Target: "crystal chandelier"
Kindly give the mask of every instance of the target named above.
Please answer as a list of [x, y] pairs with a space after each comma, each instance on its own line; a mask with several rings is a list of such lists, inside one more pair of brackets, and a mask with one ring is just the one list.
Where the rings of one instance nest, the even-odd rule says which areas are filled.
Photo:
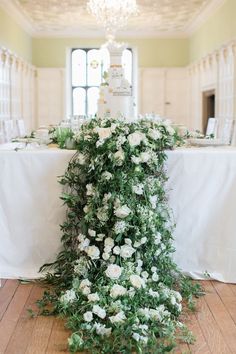
[[108, 38], [114, 38], [117, 31], [125, 26], [130, 16], [134, 15], [138, 13], [138, 9], [137, 7], [136, 0], [89, 0], [87, 4], [88, 11], [96, 18], [97, 22], [101, 24], [105, 28], [106, 34]]

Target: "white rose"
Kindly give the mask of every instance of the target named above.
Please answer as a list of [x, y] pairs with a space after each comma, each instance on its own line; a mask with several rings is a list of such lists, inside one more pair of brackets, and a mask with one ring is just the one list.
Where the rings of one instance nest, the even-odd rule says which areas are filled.
[[95, 132], [98, 133], [100, 141], [101, 140], [102, 140], [106, 139], [110, 137], [112, 133], [111, 128], [107, 127], [109, 128], [101, 128], [97, 127], [96, 129], [95, 127]]
[[119, 255], [120, 253], [120, 247], [119, 246], [115, 246], [113, 250], [113, 252], [115, 255]]
[[125, 244], [130, 245], [131, 247], [132, 243], [132, 240], [128, 238], [125, 238], [124, 240]]
[[95, 323], [93, 327], [96, 331], [97, 334], [103, 336], [108, 336], [108, 338], [111, 334], [112, 329], [110, 328], [106, 328], [105, 325], [99, 323]]
[[120, 256], [123, 258], [128, 258], [132, 257], [132, 256], [135, 251], [135, 250], [132, 246], [128, 245], [124, 245], [120, 247], [122, 248], [121, 249]]
[[114, 285], [113, 285], [112, 289], [111, 287], [110, 296], [113, 298], [117, 298], [117, 297], [125, 295], [127, 293], [127, 289], [124, 287], [117, 284], [116, 284]]
[[106, 247], [113, 248], [114, 246], [114, 241], [111, 237], [107, 237], [109, 238], [106, 238], [104, 242], [105, 246]]
[[100, 251], [98, 247], [94, 246], [89, 246], [88, 248], [87, 246], [86, 252], [88, 256], [92, 259], [99, 259], [100, 255]]
[[87, 311], [89, 312], [84, 313], [83, 317], [86, 322], [91, 322], [93, 319], [93, 313], [91, 311]]
[[92, 184], [87, 184], [86, 186], [87, 192], [86, 190], [86, 195], [91, 196], [93, 196], [95, 192], [94, 188]]
[[157, 270], [157, 267], [153, 266], [151, 269], [151, 270], [154, 274]]
[[122, 149], [121, 149], [117, 151], [114, 155], [115, 160], [117, 160], [117, 165], [120, 166], [121, 166], [125, 158], [125, 155]]
[[131, 275], [130, 277], [130, 281], [133, 287], [136, 288], [140, 289], [141, 287], [145, 287], [145, 283], [144, 278], [143, 280], [140, 276], [133, 274], [135, 275]]
[[102, 174], [102, 178], [106, 180], [110, 180], [112, 178], [112, 174], [107, 171], [103, 173]]
[[98, 234], [96, 240], [96, 241], [100, 241], [101, 242], [105, 236], [105, 234]]
[[137, 165], [140, 164], [141, 160], [140, 157], [132, 156], [131, 159], [132, 162]]
[[76, 298], [76, 294], [74, 290], [68, 290], [64, 293], [65, 294], [61, 296], [60, 301], [65, 303], [69, 303], [74, 301]]
[[124, 205], [120, 207], [115, 210], [115, 215], [120, 218], [126, 218], [131, 212], [131, 211], [128, 207], [127, 205]]
[[89, 287], [87, 287], [87, 286], [83, 288], [82, 291], [83, 295], [87, 295], [90, 294], [91, 291]]
[[102, 256], [103, 260], [107, 261], [110, 257], [110, 254], [105, 252], [102, 254]]
[[140, 241], [141, 244], [145, 244], [147, 241], [147, 237], [142, 237]]
[[78, 249], [81, 251], [85, 251], [88, 247], [90, 243], [90, 240], [88, 238], [84, 239], [78, 246]]
[[143, 271], [141, 274], [143, 278], [148, 279], [149, 275], [147, 271]]
[[114, 280], [119, 278], [120, 277], [122, 272], [122, 268], [119, 266], [115, 264], [112, 264], [108, 266], [105, 272], [106, 276], [110, 278], [110, 279], [114, 279]]
[[95, 237], [96, 235], [96, 231], [89, 229], [88, 228], [88, 233], [91, 237]]
[[121, 311], [114, 316], [109, 317], [109, 318], [112, 323], [116, 323], [123, 322], [126, 320], [126, 317], [123, 311]]
[[145, 139], [145, 135], [142, 133], [137, 131], [133, 133], [128, 136], [128, 139], [130, 146], [134, 147], [140, 145], [141, 142]]
[[142, 152], [140, 155], [140, 158], [141, 162], [146, 163], [150, 160], [151, 156], [150, 153], [146, 152]]
[[88, 295], [88, 301], [93, 302], [101, 300], [100, 299], [98, 294], [96, 293], [92, 293]]
[[161, 132], [155, 129], [149, 129], [148, 134], [148, 136], [152, 138], [153, 140], [157, 140], [161, 138], [162, 136]]
[[106, 311], [98, 305], [94, 305], [92, 311], [92, 312], [102, 319], [104, 319], [106, 316]]

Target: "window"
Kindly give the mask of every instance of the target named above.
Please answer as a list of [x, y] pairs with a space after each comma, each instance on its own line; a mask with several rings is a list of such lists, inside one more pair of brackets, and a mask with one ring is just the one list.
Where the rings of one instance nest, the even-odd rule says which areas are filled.
[[[70, 78], [71, 85], [71, 115], [94, 116], [97, 111], [97, 103], [99, 96], [99, 87], [103, 80], [104, 72], [108, 71], [110, 64], [110, 59], [108, 49], [92, 49], [71, 49], [71, 80]], [[126, 49], [123, 53], [122, 62], [123, 68], [124, 66], [125, 77], [132, 85], [133, 81], [133, 54], [131, 49]]]

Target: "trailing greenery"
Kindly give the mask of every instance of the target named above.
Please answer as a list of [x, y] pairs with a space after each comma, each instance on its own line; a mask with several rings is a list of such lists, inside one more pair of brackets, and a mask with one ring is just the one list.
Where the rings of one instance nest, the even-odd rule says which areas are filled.
[[201, 289], [181, 274], [172, 259], [173, 248], [172, 241], [173, 223], [167, 201], [165, 186], [167, 179], [164, 167], [166, 156], [165, 150], [171, 149], [182, 140], [167, 121], [140, 120], [131, 122], [111, 119], [93, 119], [83, 124], [80, 131], [75, 137], [77, 150], [61, 180], [64, 190], [62, 198], [67, 208], [67, 217], [61, 228], [63, 249], [52, 266], [54, 273], [48, 274], [47, 281], [54, 285], [53, 289], [45, 294], [39, 305], [44, 311], [48, 304], [54, 305], [50, 313], [59, 314], [67, 318], [67, 326], [73, 331], [69, 341], [70, 352], [85, 351], [91, 353], [162, 353], [169, 352], [174, 348], [177, 338], [193, 339], [180, 319], [183, 298], [187, 300], [192, 307], [192, 297], [200, 295]]

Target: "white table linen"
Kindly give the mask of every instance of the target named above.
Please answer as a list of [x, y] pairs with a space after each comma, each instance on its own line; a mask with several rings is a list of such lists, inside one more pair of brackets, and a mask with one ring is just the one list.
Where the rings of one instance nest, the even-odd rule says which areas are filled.
[[[174, 257], [177, 263], [185, 273], [197, 279], [203, 279], [205, 271], [209, 272], [212, 278], [222, 281], [236, 283], [236, 148], [192, 148], [190, 149], [180, 149], [168, 152], [168, 158], [166, 166], [169, 177], [168, 185], [170, 201], [176, 223], [176, 228], [174, 233], [176, 250]], [[54, 260], [60, 248], [60, 240], [61, 234], [59, 225], [65, 220], [65, 210], [59, 198], [62, 190], [57, 177], [64, 174], [68, 163], [75, 151], [49, 149], [30, 151], [0, 151], [0, 278], [36, 278], [40, 276], [38, 269], [43, 264]]]

